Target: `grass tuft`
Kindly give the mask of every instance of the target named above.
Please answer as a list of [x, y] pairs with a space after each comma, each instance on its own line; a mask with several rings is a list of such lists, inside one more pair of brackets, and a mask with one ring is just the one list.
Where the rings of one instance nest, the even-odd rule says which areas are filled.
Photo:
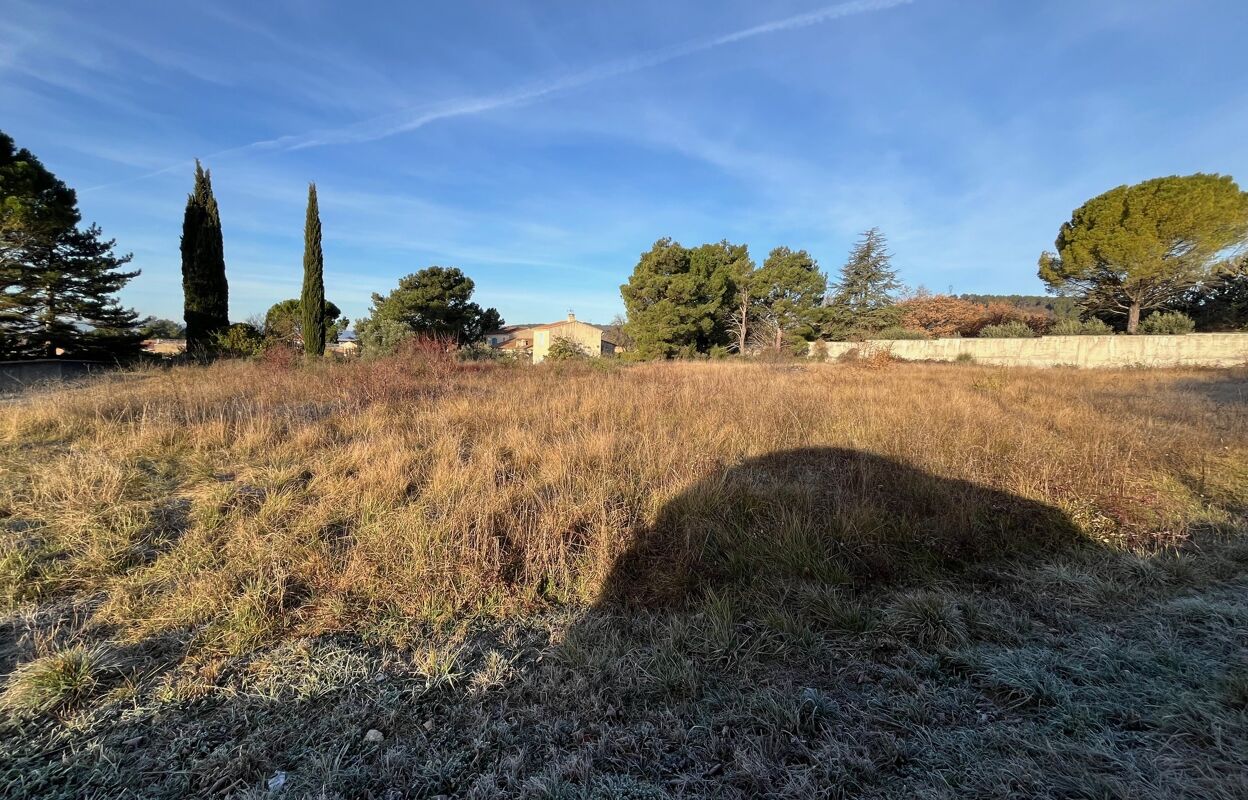
[[87, 702], [116, 671], [116, 663], [105, 648], [75, 645], [21, 664], [9, 676], [7, 685], [0, 699], [0, 705], [15, 712], [46, 713], [74, 708]]
[[965, 643], [968, 638], [967, 626], [957, 602], [943, 592], [932, 590], [919, 590], [899, 596], [883, 612], [884, 627], [897, 638], [919, 647], [954, 647]]

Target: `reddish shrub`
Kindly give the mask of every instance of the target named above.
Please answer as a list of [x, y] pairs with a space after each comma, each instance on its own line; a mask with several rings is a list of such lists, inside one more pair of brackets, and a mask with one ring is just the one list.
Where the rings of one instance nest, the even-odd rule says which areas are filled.
[[934, 336], [975, 336], [986, 326], [1018, 322], [1026, 325], [1038, 334], [1046, 333], [1053, 323], [1053, 318], [1047, 312], [1029, 311], [1001, 302], [995, 302], [986, 306], [948, 295], [927, 295], [904, 300], [897, 305], [903, 310], [902, 325], [906, 328], [925, 331]]
[[973, 336], [987, 323], [984, 318], [985, 308], [978, 304], [947, 295], [929, 295], [908, 299], [897, 304], [903, 311], [902, 324], [906, 328], [925, 331], [934, 336]]
[[302, 362], [302, 354], [297, 348], [285, 343], [270, 343], [260, 352], [256, 359], [266, 370], [277, 371], [287, 371], [293, 369]]
[[1053, 318], [1046, 312], [1025, 310], [1002, 302], [994, 302], [984, 309], [984, 325], [999, 325], [1011, 322], [1020, 322], [1026, 325], [1039, 335], [1045, 333], [1053, 325]]

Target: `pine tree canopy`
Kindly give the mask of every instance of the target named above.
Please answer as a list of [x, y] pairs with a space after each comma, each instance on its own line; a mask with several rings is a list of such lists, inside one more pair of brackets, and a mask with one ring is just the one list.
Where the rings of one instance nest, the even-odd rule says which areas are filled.
[[1193, 287], [1215, 278], [1218, 267], [1228, 263], [1229, 256], [1248, 245], [1248, 197], [1229, 176], [1198, 174], [1157, 178], [1130, 186], [1122, 185], [1086, 202], [1062, 225], [1055, 243], [1056, 252], [1044, 252], [1039, 259], [1039, 276], [1054, 293], [1076, 296], [1087, 310], [1128, 316], [1127, 332], [1134, 333], [1142, 311], [1174, 303]]
[[[264, 317], [264, 337], [291, 342], [302, 342], [303, 311], [300, 298], [291, 298], [277, 303], [269, 308]], [[333, 301], [324, 300], [324, 318], [326, 322], [326, 342], [336, 341], [339, 334], [347, 328], [349, 320], [341, 315], [341, 310]]]
[[305, 354], [320, 357], [324, 352], [327, 332], [326, 323], [326, 304], [323, 277], [323, 261], [321, 224], [315, 183], [309, 185], [309, 192], [305, 228], [304, 275], [300, 306], [302, 320], [301, 333]]
[[754, 276], [759, 314], [770, 333], [773, 346], [778, 349], [784, 345], [812, 339], [817, 335], [823, 316], [822, 302], [827, 286], [826, 278], [819, 269], [817, 262], [804, 250], [793, 251], [785, 246], [773, 249], [764, 263]]
[[668, 237], [657, 241], [650, 250], [642, 254], [628, 282], [620, 288], [628, 315], [626, 330], [634, 342], [634, 354], [640, 358], [663, 358], [706, 351], [713, 346], [726, 344], [730, 340], [729, 325], [738, 282], [752, 267], [747, 247], [723, 241], [688, 249]]
[[184, 218], [181, 247], [187, 353], [196, 357], [206, 357], [214, 351], [216, 338], [228, 329], [228, 284], [226, 278], [221, 224], [218, 206], [212, 191], [211, 175], [196, 161], [194, 190], [188, 197]]
[[404, 323], [414, 334], [452, 337], [459, 345], [474, 344], [484, 338], [485, 332], [502, 327], [504, 320], [495, 308], [483, 309], [471, 299], [476, 284], [459, 269], [452, 267], [431, 266], [401, 279], [397, 288], [388, 295], [374, 293], [369, 325], [384, 320]]
[[1193, 288], [1176, 307], [1195, 321], [1198, 331], [1248, 331], [1248, 255], [1229, 263], [1219, 270], [1218, 278], [1206, 284]]
[[121, 270], [132, 256], [115, 254], [115, 241], [104, 239], [98, 226], [81, 227], [75, 193], [43, 166], [27, 149], [17, 149], [12, 138], [0, 132], [0, 358], [53, 357], [59, 355], [97, 359], [127, 358], [137, 354], [141, 337], [137, 327], [138, 314], [119, 305], [114, 295], [139, 273]]

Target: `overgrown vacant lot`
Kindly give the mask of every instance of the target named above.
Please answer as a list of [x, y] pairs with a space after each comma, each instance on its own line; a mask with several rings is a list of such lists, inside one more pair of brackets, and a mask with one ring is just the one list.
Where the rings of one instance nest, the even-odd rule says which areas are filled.
[[846, 797], [1248, 797], [1248, 375], [1242, 371], [1027, 371], [972, 366], [691, 364], [516, 369], [395, 360], [300, 369], [244, 362], [122, 375], [0, 406], [0, 591], [7, 609], [0, 630], [0, 788], [11, 797]]

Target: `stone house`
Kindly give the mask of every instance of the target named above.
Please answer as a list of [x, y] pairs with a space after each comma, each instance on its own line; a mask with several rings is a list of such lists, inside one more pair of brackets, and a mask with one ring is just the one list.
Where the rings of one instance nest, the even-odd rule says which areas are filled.
[[532, 326], [520, 325], [512, 325], [486, 333], [486, 342], [490, 347], [527, 360], [532, 356]]
[[578, 345], [592, 357], [597, 357], [615, 354], [615, 344], [603, 338], [603, 330], [597, 326], [577, 320], [574, 313], [570, 312], [565, 320], [532, 328], [533, 342], [532, 359], [535, 364], [544, 360], [552, 345], [558, 339], [565, 339]]
[[575, 315], [570, 312], [565, 320], [536, 326], [512, 326], [487, 333], [486, 340], [491, 347], [529, 357], [533, 363], [540, 363], [545, 359], [553, 343], [560, 338], [576, 343], [592, 357], [612, 355], [616, 352], [616, 345], [604, 337], [602, 328], [576, 319]]

